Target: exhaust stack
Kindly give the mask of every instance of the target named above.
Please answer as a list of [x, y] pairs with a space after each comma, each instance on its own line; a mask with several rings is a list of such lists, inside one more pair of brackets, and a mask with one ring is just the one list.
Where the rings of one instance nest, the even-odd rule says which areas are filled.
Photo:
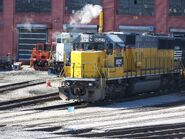
[[103, 32], [103, 26], [104, 20], [103, 18], [104, 14], [103, 16], [103, 11], [102, 11], [99, 16], [99, 27], [98, 32], [101, 33]]

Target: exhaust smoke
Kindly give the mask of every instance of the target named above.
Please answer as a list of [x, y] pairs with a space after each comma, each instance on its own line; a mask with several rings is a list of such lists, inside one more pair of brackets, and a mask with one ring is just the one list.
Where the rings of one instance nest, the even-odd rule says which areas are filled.
[[30, 32], [31, 32], [32, 28], [32, 25], [31, 24], [33, 20], [31, 19], [33, 18], [30, 18], [26, 17], [25, 20], [24, 24], [24, 28]]
[[90, 23], [94, 18], [97, 18], [102, 11], [102, 7], [100, 5], [96, 5], [88, 4], [86, 5], [80, 10], [73, 14], [75, 15], [71, 16], [70, 21], [70, 25], [73, 25], [86, 24]]
[[55, 41], [56, 41], [57, 37], [58, 36], [62, 33], [58, 31], [55, 32], [53, 32], [52, 35], [52, 40]]

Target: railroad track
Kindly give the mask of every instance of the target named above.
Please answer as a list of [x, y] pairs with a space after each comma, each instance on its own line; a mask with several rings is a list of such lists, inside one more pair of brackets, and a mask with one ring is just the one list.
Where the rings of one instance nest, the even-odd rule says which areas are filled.
[[[34, 105], [43, 103], [48, 102], [60, 100], [58, 92], [53, 92], [55, 93], [45, 94], [47, 95], [42, 95], [31, 97], [20, 99], [12, 100], [10, 101], [0, 102], [0, 111], [3, 110], [9, 110], [22, 107]], [[28, 111], [31, 110], [46, 110], [61, 109], [59, 110], [64, 109], [68, 108], [66, 107], [74, 106], [76, 108], [83, 108], [88, 106], [88, 103], [76, 102], [68, 102], [70, 103], [55, 104], [57, 105], [53, 104], [50, 106], [40, 106], [42, 107], [37, 106], [37, 108], [32, 108], [24, 109]]]
[[[180, 90], [182, 91], [170, 91], [162, 93], [158, 92], [154, 92], [139, 94], [133, 96], [129, 96], [124, 98], [113, 100], [107, 100], [99, 102], [93, 103], [89, 103], [88, 105], [89, 107], [100, 106], [105, 106], [110, 105], [116, 103], [126, 102], [138, 100], [145, 99], [153, 97], [156, 97], [160, 96], [173, 94], [181, 92], [181, 93], [185, 93], [185, 90]], [[159, 107], [166, 106], [164, 107], [176, 105], [177, 103], [176, 102], [172, 103], [162, 104], [156, 105], [156, 107]], [[178, 102], [178, 104], [180, 105], [184, 102], [182, 101]]]
[[[60, 104], [59, 104], [48, 106], [43, 106], [45, 107], [41, 106], [41, 107], [26, 109], [29, 110], [45, 110], [43, 111], [49, 110], [58, 109], [62, 110], [68, 108], [66, 107], [74, 106], [75, 108], [76, 109], [88, 107], [94, 107], [101, 106], [112, 105], [110, 104], [126, 101], [124, 102], [129, 101], [131, 101], [139, 99], [147, 98], [153, 96], [157, 96], [160, 94], [150, 94], [146, 95], [141, 95], [132, 97], [124, 98], [126, 99], [116, 100], [105, 101], [93, 103], [79, 102], [68, 102], [65, 104], [66, 103]], [[47, 95], [45, 96], [40, 96], [43, 97], [41, 101], [40, 99], [40, 102], [45, 102], [43, 101], [47, 99]], [[56, 94], [58, 100], [62, 100], [59, 97], [58, 93], [55, 93], [55, 96]], [[23, 99], [21, 103], [21, 100], [19, 100], [20, 106], [22, 102], [24, 105], [25, 103]], [[39, 104], [39, 100], [35, 100], [38, 102]], [[1, 111], [1, 107], [0, 105], [0, 109]], [[19, 107], [19, 104], [15, 104], [18, 105]], [[45, 99], [43, 98], [46, 97]], [[27, 103], [30, 104], [32, 103]], [[1, 102], [0, 104], [1, 106]], [[11, 106], [10, 108], [12, 108]], [[8, 110], [8, 107], [7, 108]]]
[[[107, 117], [115, 116], [117, 115], [115, 114], [110, 115], [109, 111], [101, 114], [105, 121], [98, 120], [101, 116], [97, 116], [91, 112], [86, 111], [84, 114], [77, 112], [75, 116], [65, 116], [61, 119], [59, 115], [51, 115], [54, 117], [45, 117], [45, 119], [40, 118], [36, 117], [30, 117], [24, 121], [22, 123], [24, 130], [33, 132], [36, 131], [44, 131], [63, 138], [67, 137], [92, 138], [142, 138], [177, 138], [181, 138], [185, 136], [185, 123], [168, 125], [163, 124], [155, 126], [147, 126], [139, 125], [133, 128], [134, 123], [134, 118], [131, 125], [132, 128], [124, 127], [126, 122], [122, 121], [123, 126], [119, 126], [117, 122], [122, 119], [126, 121], [128, 119], [121, 118], [119, 119], [115, 118], [116, 122], [113, 122], [109, 125], [101, 125], [101, 122], [105, 122], [107, 118], [107, 123], [110, 119]], [[94, 105], [97, 106], [94, 104], [76, 103], [71, 103], [58, 105], [52, 103], [52, 106], [43, 107], [32, 109], [29, 106], [30, 110], [39, 110], [37, 114], [44, 112], [44, 113], [48, 113], [52, 114], [52, 111], [48, 110], [58, 110], [62, 113], [61, 109], [66, 109], [70, 106], [74, 106], [75, 108], [79, 108], [90, 107]], [[82, 127], [86, 124], [86, 120], [85, 122], [81, 120], [82, 118], [87, 119], [86, 116], [91, 118], [88, 120], [94, 124], [95, 124], [99, 121], [100, 125], [95, 125], [87, 127]], [[141, 112], [136, 110], [131, 112], [120, 112], [123, 114], [128, 114], [128, 116], [133, 113], [136, 113], [136, 117], [138, 116], [142, 117]], [[166, 105], [169, 107], [174, 107], [185, 103], [181, 102], [179, 103], [163, 104], [162, 107], [166, 107]], [[83, 126], [80, 128], [75, 128], [79, 126], [70, 126], [70, 122], [74, 120], [78, 121], [78, 124]], [[34, 124], [26, 128], [25, 128], [29, 122], [29, 118], [32, 123], [32, 119], [36, 119]], [[149, 121], [142, 120], [139, 122], [150, 122], [152, 114], [148, 113]], [[16, 125], [20, 119], [15, 119], [15, 123], [12, 125]], [[181, 119], [182, 114], [178, 114], [173, 117], [179, 116]], [[150, 110], [153, 111], [158, 110], [158, 108]], [[72, 122], [72, 125], [77, 123], [76, 122]], [[175, 111], [179, 113], [182, 110]], [[8, 122], [9, 119], [4, 118]], [[172, 117], [170, 114], [168, 118]], [[159, 120], [163, 118], [158, 117]], [[14, 116], [10, 117], [10, 120]], [[143, 110], [144, 112], [148, 110]], [[171, 112], [172, 110], [167, 110]], [[114, 125], [115, 127], [117, 129], [114, 129]], [[107, 102], [110, 103], [112, 102]], [[1, 102], [0, 105], [1, 107]], [[99, 104], [101, 107], [100, 103]], [[164, 108], [159, 108], [162, 109]], [[21, 116], [23, 115], [18, 115]], [[138, 111], [138, 115], [137, 114]]]
[[[66, 109], [67, 107], [74, 106], [75, 108], [76, 109], [88, 107], [100, 107], [110, 105], [115, 103], [124, 102], [134, 101], [136, 100], [148, 98], [153, 97], [159, 96], [162, 94], [158, 93], [153, 93], [149, 94], [142, 94], [130, 97], [125, 98], [123, 99], [113, 100], [98, 102], [94, 103], [78, 102], [69, 102], [65, 104], [58, 104], [50, 106], [38, 107], [39, 108], [27, 109], [30, 110], [46, 110], [61, 109], [59, 110]], [[178, 105], [184, 104], [184, 101], [180, 101], [178, 102], [169, 103], [156, 105], [154, 106], [159, 107], [165, 107], [163, 106], [168, 107]], [[165, 93], [162, 95], [168, 94], [169, 94], [169, 93]], [[61, 100], [60, 98], [57, 99]], [[171, 93], [171, 94], [175, 94], [173, 93]], [[1, 102], [0, 104], [1, 106]]]
[[44, 95], [37, 96], [20, 99], [8, 101], [2, 102], [0, 102], [0, 110], [8, 110], [21, 107], [23, 106], [34, 105], [39, 103], [51, 101], [56, 100], [60, 100], [58, 92], [54, 92], [56, 93], [52, 93]]
[[89, 104], [88, 103], [80, 102], [69, 102], [71, 103], [61, 104], [55, 105], [44, 107], [43, 107], [32, 109], [29, 110], [50, 110], [57, 109], [64, 110], [68, 108], [69, 107], [75, 107], [75, 109], [84, 108], [89, 106]]
[[[144, 139], [148, 138], [149, 139], [166, 138], [181, 138], [185, 137], [185, 123], [181, 123], [179, 124], [172, 124], [152, 126], [140, 127], [133, 128], [119, 129], [115, 129], [106, 131], [102, 133], [97, 133], [89, 132], [93, 130], [94, 129], [89, 129], [81, 130], [73, 132], [73, 136], [77, 137], [96, 138], [117, 138], [129, 138]], [[66, 133], [65, 133], [63, 134], [68, 134]]]
[[6, 85], [0, 86], [0, 93], [7, 91], [9, 91], [22, 88], [36, 85], [43, 84], [46, 82], [46, 79], [41, 79], [37, 80], [27, 81], [16, 83]]
[[[34, 108], [33, 109], [31, 108], [27, 110], [45, 110], [60, 109], [64, 109], [67, 107], [71, 106], [75, 106], [75, 108], [79, 108], [99, 106], [103, 106], [110, 105], [115, 103], [131, 101], [152, 97], [158, 96], [162, 95], [159, 93], [153, 93], [149, 94], [142, 94], [126, 98], [122, 99], [105, 101], [93, 103], [75, 102], [71, 102], [64, 104], [60, 104], [49, 106]], [[0, 110], [7, 110], [24, 106], [33, 105], [44, 102], [52, 101], [56, 100], [60, 100], [58, 92], [56, 92], [54, 93], [31, 97], [20, 99], [12, 100], [10, 101], [0, 102]], [[30, 81], [13, 84], [9, 85], [1, 86], [0, 88], [0, 92], [4, 92], [4, 91], [22, 88], [30, 86], [32, 86], [45, 83], [45, 81], [43, 80], [37, 80], [35, 81]], [[169, 94], [169, 92], [167, 93], [163, 93], [163, 95], [168, 94]], [[171, 104], [169, 105], [174, 105], [172, 104]]]

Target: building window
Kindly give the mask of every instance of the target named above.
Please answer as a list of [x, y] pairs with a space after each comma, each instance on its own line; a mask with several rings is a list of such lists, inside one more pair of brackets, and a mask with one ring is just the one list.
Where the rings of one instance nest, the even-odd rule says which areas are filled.
[[154, 10], [155, 0], [117, 0], [117, 14], [122, 15], [131, 15], [146, 16], [153, 16], [154, 14]]
[[17, 13], [28, 12], [43, 13], [48, 12], [46, 13], [51, 12], [51, 0], [16, 0], [16, 11]]
[[3, 12], [3, 0], [0, 0], [0, 12]]
[[170, 0], [169, 5], [169, 15], [172, 16], [185, 16], [185, 0]]
[[65, 9], [68, 14], [70, 14], [74, 13], [79, 10], [87, 4], [100, 5], [101, 5], [101, 0], [65, 0]]

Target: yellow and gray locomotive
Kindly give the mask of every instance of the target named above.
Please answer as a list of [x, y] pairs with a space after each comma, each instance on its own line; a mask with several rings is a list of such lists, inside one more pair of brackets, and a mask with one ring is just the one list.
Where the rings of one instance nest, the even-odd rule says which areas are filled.
[[162, 90], [171, 89], [177, 87], [179, 83], [180, 79], [183, 75], [182, 52], [179, 46], [175, 47], [173, 43], [169, 43], [171, 38], [167, 36], [135, 35], [115, 34], [107, 33], [105, 34], [82, 34], [74, 41], [73, 45], [73, 49], [71, 53], [70, 62], [64, 66], [64, 79], [61, 86], [59, 90], [60, 97], [64, 100], [74, 100], [92, 102], [107, 99], [111, 99], [120, 98], [138, 93], [148, 92]]

